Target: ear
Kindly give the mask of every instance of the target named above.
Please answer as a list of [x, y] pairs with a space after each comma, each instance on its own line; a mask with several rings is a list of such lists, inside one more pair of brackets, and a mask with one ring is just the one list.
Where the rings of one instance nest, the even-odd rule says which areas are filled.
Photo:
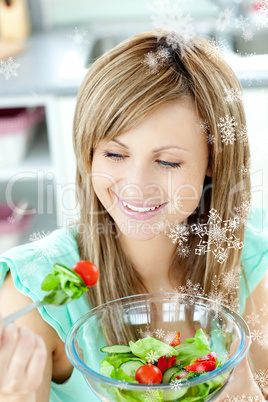
[[210, 165], [210, 163], [207, 169], [206, 176], [211, 177], [212, 177], [212, 167]]

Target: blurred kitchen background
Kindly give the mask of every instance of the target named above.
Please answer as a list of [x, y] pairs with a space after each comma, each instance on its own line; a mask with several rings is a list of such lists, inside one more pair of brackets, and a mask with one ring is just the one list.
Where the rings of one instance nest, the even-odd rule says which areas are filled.
[[[0, 252], [20, 243], [44, 237], [50, 231], [75, 221], [77, 214], [75, 199], [75, 164], [72, 147], [72, 125], [77, 91], [90, 64], [104, 52], [134, 33], [152, 29], [152, 7], [165, 7], [166, 0], [0, 0]], [[212, 39], [236, 73], [243, 87], [243, 99], [246, 110], [251, 151], [251, 167], [245, 165], [241, 174], [251, 174], [253, 204], [268, 209], [268, 0], [257, 1], [241, 0], [169, 0], [179, 16], [194, 27], [196, 33]]]

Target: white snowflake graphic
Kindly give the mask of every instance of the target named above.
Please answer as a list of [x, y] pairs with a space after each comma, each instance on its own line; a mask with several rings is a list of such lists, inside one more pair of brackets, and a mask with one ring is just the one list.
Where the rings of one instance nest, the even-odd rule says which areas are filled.
[[218, 127], [220, 128], [222, 141], [225, 145], [232, 145], [236, 139], [235, 136], [237, 123], [234, 116], [225, 115], [225, 117], [223, 117], [219, 118], [220, 123], [218, 123]]
[[159, 352], [157, 352], [152, 350], [148, 353], [147, 354], [145, 358], [147, 363], [152, 363], [152, 364], [156, 362], [159, 358]]
[[[168, 331], [164, 337], [163, 340], [166, 344], [172, 343], [170, 342], [176, 337], [177, 333], [173, 331], [174, 332]], [[162, 350], [162, 355], [170, 355], [170, 350]]]
[[182, 385], [182, 381], [181, 380], [176, 378], [175, 380], [171, 380], [171, 389], [176, 390], [180, 389]]
[[211, 145], [214, 143], [215, 143], [216, 140], [214, 135], [212, 134], [208, 134], [206, 138], [207, 139], [207, 143]]
[[218, 262], [222, 264], [227, 259], [228, 249], [232, 248], [237, 249], [243, 248], [243, 244], [234, 234], [234, 229], [230, 225], [230, 220], [222, 221], [219, 215], [215, 209], [211, 209], [209, 212], [209, 216], [207, 224], [195, 224], [191, 226], [193, 232], [201, 238], [200, 242], [194, 252], [198, 255], [203, 255], [208, 252], [212, 252]]
[[249, 315], [247, 315], [247, 320], [248, 324], [251, 324], [254, 328], [256, 324], [260, 323], [259, 317], [260, 317], [259, 315], [253, 312]]
[[234, 211], [235, 211], [239, 218], [241, 223], [243, 223], [243, 224], [247, 222], [250, 211], [251, 210], [250, 201], [246, 200], [247, 196], [245, 195], [241, 204], [239, 207], [234, 207]]
[[241, 268], [242, 267], [238, 266], [229, 272], [223, 274], [222, 277], [222, 283], [224, 287], [231, 290], [235, 290], [239, 288], [240, 284], [241, 270]]
[[226, 91], [226, 96], [225, 98], [228, 103], [239, 102], [241, 102], [243, 100], [243, 96], [241, 91], [238, 89], [231, 88], [231, 89]]
[[185, 286], [180, 286], [179, 285], [178, 290], [180, 293], [189, 295], [189, 297], [188, 299], [190, 304], [193, 304], [195, 300], [195, 296], [204, 296], [204, 292], [203, 289], [199, 283], [195, 283], [195, 284], [189, 279], [188, 279]]
[[164, 233], [171, 239], [172, 243], [176, 244], [177, 242], [177, 247], [176, 251], [179, 256], [183, 257], [187, 257], [191, 254], [191, 250], [187, 243], [188, 241], [189, 232], [188, 228], [184, 225], [180, 224], [176, 224], [173, 228], [168, 224], [166, 228], [165, 229]]
[[208, 132], [209, 130], [209, 125], [207, 120], [204, 120], [200, 119], [199, 121], [199, 125], [202, 131], [204, 132]]
[[246, 42], [251, 41], [252, 41], [255, 35], [253, 31], [249, 28], [248, 28], [244, 30], [241, 36]]
[[255, 328], [252, 332], [251, 330], [251, 337], [253, 341], [261, 342], [263, 333], [261, 330], [257, 330]]
[[176, 196], [173, 198], [169, 198], [168, 201], [167, 207], [167, 211], [166, 215], [174, 214], [178, 213], [181, 209], [182, 207], [183, 209], [183, 204], [181, 202], [181, 198], [180, 196]]
[[214, 312], [216, 320], [219, 316], [222, 309], [222, 304], [228, 305], [226, 304], [227, 296], [226, 291], [222, 290], [219, 289], [220, 281], [216, 280], [212, 280], [212, 288], [208, 296], [208, 304], [211, 309]]
[[264, 316], [268, 315], [268, 304], [265, 303], [261, 309], [259, 310], [262, 311], [263, 315]]
[[229, 221], [229, 228], [233, 230], [234, 231], [238, 229], [241, 225], [240, 218], [237, 216], [235, 216], [232, 220], [232, 217]]
[[162, 329], [158, 329], [154, 331], [155, 335], [158, 339], [163, 339], [165, 335], [165, 331]]
[[239, 19], [236, 20], [238, 28], [241, 28], [242, 30], [243, 31], [250, 26], [249, 19], [250, 18], [244, 17], [242, 16], [244, 15], [240, 15]]
[[258, 396], [250, 396], [246, 397], [244, 393], [242, 396], [231, 396], [227, 394], [226, 397], [225, 401], [228, 402], [254, 402], [261, 401], [260, 397]]
[[158, 69], [158, 59], [156, 53], [152, 52], [150, 52], [146, 54], [144, 59], [144, 63], [152, 69]]
[[160, 46], [157, 51], [158, 52], [150, 52], [146, 54], [144, 60], [144, 64], [150, 67], [150, 69], [154, 72], [158, 72], [160, 66], [167, 64], [171, 56], [169, 49], [162, 46]]
[[228, 361], [230, 357], [228, 352], [226, 351], [222, 353], [221, 353], [220, 357], [222, 362], [224, 362], [224, 363]]
[[154, 333], [155, 332], [150, 329], [150, 325], [147, 324], [146, 326], [146, 330], [144, 331], [141, 329], [139, 329], [137, 330], [141, 337], [144, 338], [149, 337], [153, 337]]
[[194, 39], [195, 34], [190, 14], [184, 15], [182, 10], [179, 4], [173, 3], [169, 0], [155, 0], [150, 3], [147, 3], [147, 6], [153, 13], [151, 17], [152, 23], [155, 28], [159, 29], [158, 42], [162, 37], [166, 37], [166, 43], [170, 46], [175, 50], [179, 49], [182, 57], [184, 56], [186, 47], [192, 48], [194, 45]]
[[268, 348], [268, 335], [267, 333], [263, 333], [262, 336], [262, 338], [258, 341], [262, 349], [263, 349], [267, 350]]
[[159, 391], [155, 390], [151, 390], [148, 388], [149, 389], [145, 392], [144, 397], [145, 402], [159, 402], [163, 399], [161, 399]]
[[72, 40], [74, 44], [79, 45], [83, 44], [81, 43], [88, 44], [89, 44], [89, 41], [85, 38], [88, 33], [89, 32], [85, 30], [79, 31], [79, 30], [76, 26], [74, 29], [74, 34], [68, 34], [67, 37]]
[[39, 258], [44, 259], [48, 256], [52, 257], [53, 259], [58, 253], [58, 249], [53, 240], [52, 240], [47, 236], [51, 233], [49, 232], [45, 233], [43, 230], [40, 232], [36, 232], [31, 235], [30, 235], [29, 239], [32, 244], [34, 251]]
[[6, 61], [2, 60], [0, 60], [0, 74], [3, 74], [6, 80], [7, 80], [12, 76], [17, 77], [18, 75], [17, 69], [20, 67], [20, 64], [14, 63], [12, 57], [9, 57]]
[[256, 383], [261, 389], [268, 386], [268, 371], [266, 370], [258, 370], [254, 375], [253, 373], [253, 378]]
[[248, 131], [246, 126], [242, 126], [242, 129], [238, 132], [237, 136], [239, 141], [243, 142], [245, 144], [249, 143], [248, 142]]
[[216, 24], [217, 30], [222, 31], [223, 31], [230, 22], [231, 18], [234, 14], [234, 13], [233, 9], [227, 8], [226, 8], [221, 12], [220, 12], [217, 21], [216, 19]]
[[216, 61], [223, 57], [223, 53], [224, 53], [228, 45], [228, 44], [225, 39], [219, 39], [215, 41], [214, 39], [209, 41], [210, 42], [210, 46], [206, 49], [207, 56], [211, 59], [215, 61]]
[[245, 177], [245, 176], [250, 174], [250, 163], [249, 158], [247, 161], [246, 159], [246, 164], [241, 166], [240, 171], [240, 175], [244, 177]]

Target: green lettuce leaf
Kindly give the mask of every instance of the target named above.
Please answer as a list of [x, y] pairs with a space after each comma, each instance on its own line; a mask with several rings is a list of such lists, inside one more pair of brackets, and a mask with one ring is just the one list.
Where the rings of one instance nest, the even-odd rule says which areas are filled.
[[165, 355], [168, 357], [173, 356], [177, 356], [179, 353], [175, 348], [157, 339], [150, 337], [145, 337], [147, 338], [140, 339], [134, 343], [130, 340], [129, 345], [133, 354], [148, 362], [149, 360], [149, 356], [153, 353], [154, 360], [158, 360], [161, 356]]
[[174, 347], [178, 356], [177, 359], [177, 363], [181, 364], [183, 367], [192, 363], [197, 359], [206, 355], [211, 352], [208, 340], [202, 329], [197, 330], [194, 338], [189, 338], [182, 344]]

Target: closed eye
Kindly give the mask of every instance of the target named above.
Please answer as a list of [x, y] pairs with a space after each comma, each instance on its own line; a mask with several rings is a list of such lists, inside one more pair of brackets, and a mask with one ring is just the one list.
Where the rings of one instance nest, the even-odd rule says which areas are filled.
[[[181, 167], [181, 163], [164, 161], [162, 160], [156, 160], [157, 163], [161, 165], [162, 168], [177, 168]], [[108, 152], [104, 152], [104, 157], [111, 159], [117, 162], [118, 162], [126, 158], [126, 156], [120, 154]]]
[[113, 153], [107, 152], [106, 151], [103, 155], [107, 158], [113, 159], [113, 160], [117, 161], [121, 160], [125, 158], [126, 157], [120, 154]]
[[181, 163], [171, 162], [169, 162], [161, 160], [157, 160], [157, 162], [161, 164], [164, 167], [178, 168], [181, 167]]

